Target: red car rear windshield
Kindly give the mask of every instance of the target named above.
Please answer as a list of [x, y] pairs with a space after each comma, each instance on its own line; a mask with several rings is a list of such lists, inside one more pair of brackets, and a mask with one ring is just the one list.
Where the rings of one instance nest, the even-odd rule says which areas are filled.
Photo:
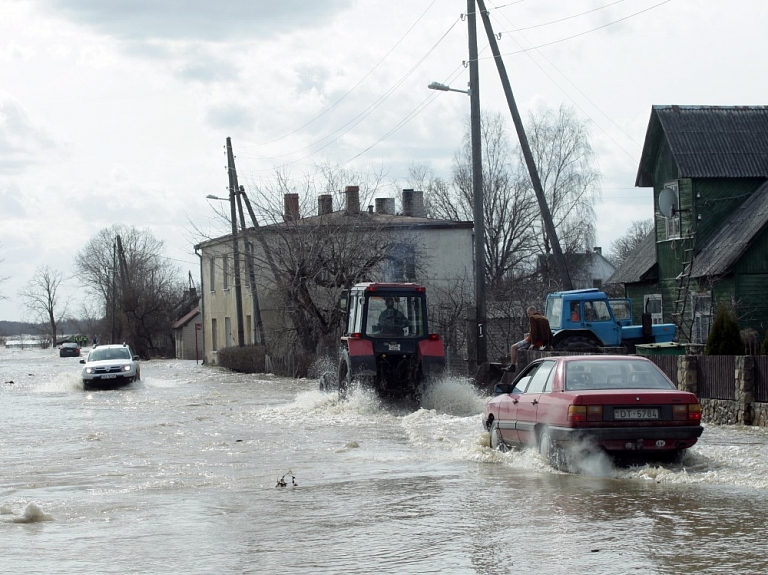
[[593, 360], [573, 362], [566, 362], [565, 369], [565, 389], [570, 391], [587, 390], [637, 389], [675, 389], [671, 383], [656, 366], [648, 362], [642, 361], [600, 360]]

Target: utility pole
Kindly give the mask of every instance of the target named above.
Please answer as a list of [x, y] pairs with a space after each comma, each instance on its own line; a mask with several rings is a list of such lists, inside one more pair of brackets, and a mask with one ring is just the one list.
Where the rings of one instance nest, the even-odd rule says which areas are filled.
[[475, 0], [467, 0], [467, 9], [469, 56], [469, 70], [471, 142], [473, 195], [473, 212], [475, 239], [475, 258], [476, 356], [477, 367], [487, 362], [487, 343], [485, 335], [486, 322], [485, 237], [481, 140], [481, 129], [479, 83], [479, 72]]
[[557, 234], [536, 167], [522, 121], [519, 114], [506, 71], [490, 21], [485, 5], [484, 0], [476, 0], [480, 10], [486, 32], [503, 87], [507, 101], [517, 133], [534, 190], [539, 204], [546, 231], [552, 245], [553, 254], [560, 276], [564, 290], [571, 290], [573, 287], [563, 255]]
[[116, 338], [116, 285], [117, 263], [117, 251], [116, 240], [113, 244], [113, 254], [112, 277], [112, 284], [111, 288], [112, 294], [111, 311], [112, 319], [110, 343], [114, 345]]
[[258, 297], [253, 260], [253, 245], [249, 238], [245, 221], [241, 197], [246, 193], [243, 186], [238, 187], [237, 204], [239, 213], [241, 229], [243, 230], [246, 256], [246, 261], [251, 289], [254, 327], [254, 336], [257, 340], [258, 344], [265, 345], [265, 338]]
[[235, 288], [236, 308], [237, 335], [238, 347], [244, 347], [244, 328], [243, 315], [242, 294], [240, 274], [240, 261], [237, 222], [236, 203], [236, 195], [239, 190], [231, 142], [231, 137], [226, 137], [226, 147], [228, 163], [229, 189], [230, 194], [229, 196], [231, 211], [231, 219], [233, 250], [233, 259]]

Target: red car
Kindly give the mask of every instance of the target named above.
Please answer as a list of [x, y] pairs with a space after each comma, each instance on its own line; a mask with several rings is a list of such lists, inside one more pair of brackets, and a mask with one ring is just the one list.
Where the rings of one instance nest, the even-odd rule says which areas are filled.
[[529, 364], [512, 383], [495, 385], [494, 396], [487, 401], [482, 423], [490, 433], [491, 448], [504, 450], [511, 446], [534, 446], [555, 468], [566, 469], [573, 454], [600, 448], [612, 455], [628, 455], [643, 459], [679, 459], [686, 449], [694, 445], [702, 432], [700, 403], [693, 393], [677, 390], [674, 385], [654, 363], [642, 357], [581, 355], [542, 358]]

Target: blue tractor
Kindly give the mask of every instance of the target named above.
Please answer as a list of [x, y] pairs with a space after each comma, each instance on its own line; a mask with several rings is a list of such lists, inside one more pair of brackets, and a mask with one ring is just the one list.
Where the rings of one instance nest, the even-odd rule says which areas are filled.
[[676, 328], [674, 324], [653, 324], [650, 314], [644, 313], [642, 317], [642, 325], [632, 325], [632, 311], [630, 299], [609, 299], [605, 293], [595, 288], [556, 292], [548, 295], [546, 302], [546, 316], [549, 321], [553, 336], [551, 344], [555, 350], [568, 351], [596, 351], [602, 348], [626, 348], [628, 353], [634, 353], [636, 344], [670, 342], [675, 340]]

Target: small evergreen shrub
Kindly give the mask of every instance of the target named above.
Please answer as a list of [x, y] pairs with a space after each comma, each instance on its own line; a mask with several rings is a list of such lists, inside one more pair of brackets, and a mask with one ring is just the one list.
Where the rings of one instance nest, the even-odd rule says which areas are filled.
[[726, 305], [720, 303], [704, 351], [705, 355], [743, 355], [745, 349], [744, 342], [741, 336], [738, 322]]

